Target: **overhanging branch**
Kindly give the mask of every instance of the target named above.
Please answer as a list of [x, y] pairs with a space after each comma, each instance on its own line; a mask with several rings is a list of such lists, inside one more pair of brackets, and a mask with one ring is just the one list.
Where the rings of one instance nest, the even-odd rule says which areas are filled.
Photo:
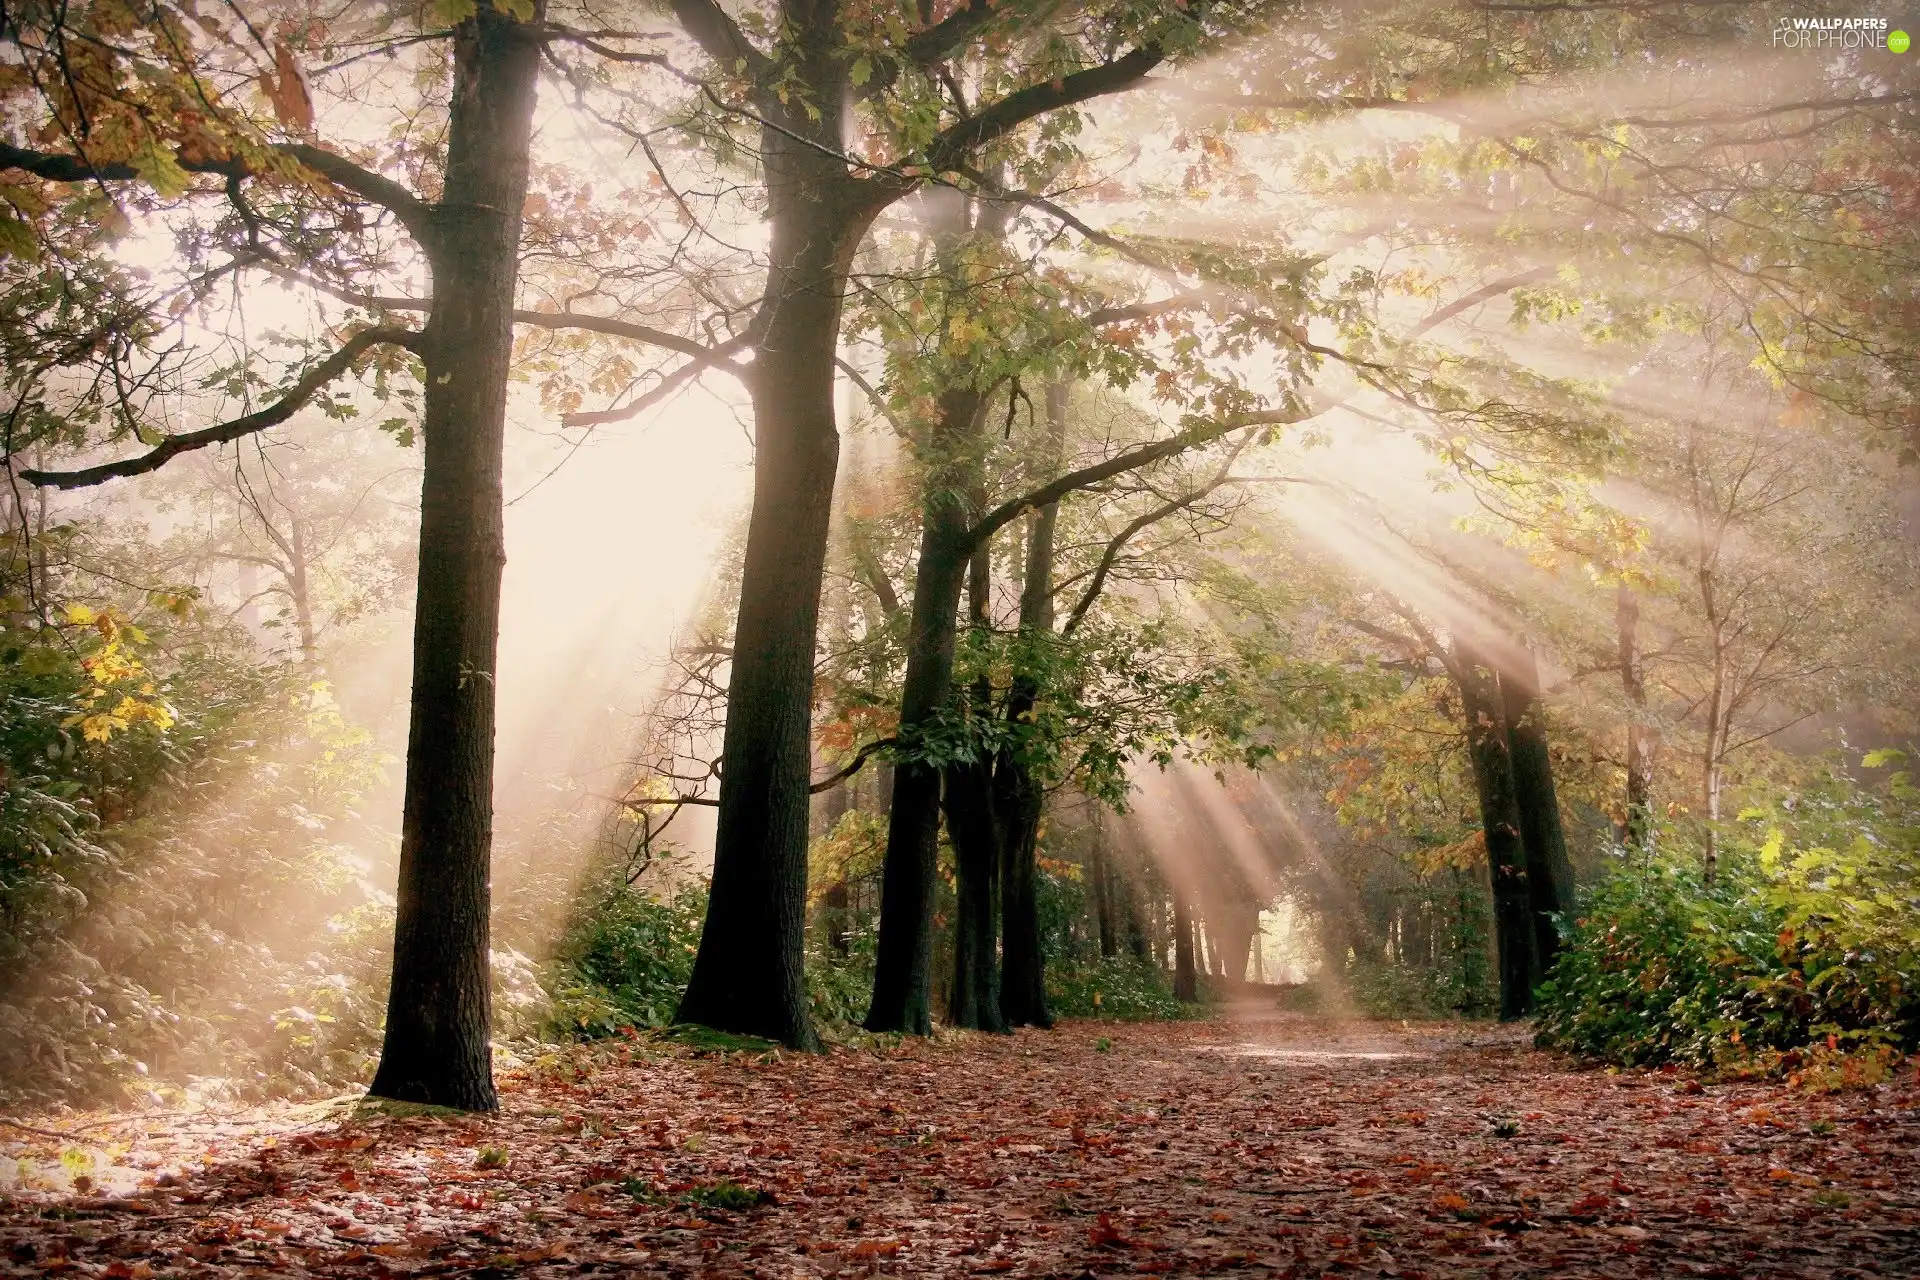
[[932, 140], [925, 153], [936, 174], [954, 170], [973, 150], [1005, 136], [1023, 124], [1055, 110], [1125, 90], [1137, 84], [1166, 57], [1158, 45], [1141, 46], [1116, 59], [1077, 71], [1061, 78], [1026, 86], [990, 105], [969, 118], [954, 123]]
[[1064, 474], [1032, 491], [1004, 502], [987, 512], [968, 532], [967, 539], [976, 545], [1025, 512], [1056, 502], [1068, 494], [1203, 445], [1238, 431], [1258, 426], [1294, 424], [1316, 415], [1319, 411], [1277, 410], [1237, 415], [1193, 426], [1166, 439], [1135, 447], [1103, 461]]
[[179, 454], [243, 438], [287, 421], [323, 388], [347, 371], [369, 348], [386, 343], [418, 350], [420, 332], [400, 327], [375, 327], [362, 330], [350, 337], [338, 350], [307, 373], [285, 396], [266, 408], [208, 428], [166, 437], [148, 453], [75, 471], [21, 471], [20, 478], [38, 486], [68, 489], [91, 487], [113, 479], [151, 473]]
[[[272, 149], [317, 173], [339, 187], [367, 201], [390, 209], [417, 238], [430, 234], [430, 206], [400, 184], [336, 154], [311, 144], [281, 144]], [[122, 162], [96, 163], [81, 154], [32, 151], [0, 142], [0, 169], [20, 170], [52, 182], [71, 183], [136, 181], [142, 176], [132, 165]], [[221, 175], [233, 179], [256, 176], [234, 157], [207, 159], [176, 153], [174, 160], [186, 172]]]

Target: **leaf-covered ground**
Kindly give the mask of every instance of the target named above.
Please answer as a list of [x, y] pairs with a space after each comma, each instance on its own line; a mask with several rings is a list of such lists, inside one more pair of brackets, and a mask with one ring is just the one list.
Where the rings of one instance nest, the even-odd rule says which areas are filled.
[[[1527, 1050], [1515, 1031], [1324, 1022], [1272, 1016], [1167, 1026], [1064, 1025], [1053, 1033], [950, 1037], [891, 1050], [794, 1057], [628, 1045], [582, 1050], [508, 1077], [498, 1118], [384, 1115], [321, 1106], [218, 1116], [20, 1118], [0, 1132], [0, 1148], [29, 1162], [0, 1203], [0, 1274], [429, 1276], [714, 1275], [1245, 1275], [1823, 1277], [1920, 1274], [1920, 1097], [1910, 1067], [1891, 1085], [1822, 1098], [1763, 1084], [1701, 1086], [1668, 1074], [1607, 1075]], [[90, 1143], [61, 1143], [55, 1131], [84, 1132]]]

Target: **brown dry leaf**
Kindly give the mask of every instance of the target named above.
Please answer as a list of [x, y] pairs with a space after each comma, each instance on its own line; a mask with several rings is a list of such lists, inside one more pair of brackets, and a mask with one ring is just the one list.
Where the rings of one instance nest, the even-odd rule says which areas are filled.
[[294, 52], [285, 39], [276, 40], [274, 49], [275, 73], [262, 76], [262, 87], [272, 105], [277, 119], [284, 125], [299, 132], [312, 131], [315, 117], [311, 96]]
[[[554, 1279], [591, 1274], [927, 1275], [1252, 1274], [1547, 1275], [1589, 1280], [1706, 1275], [1831, 1280], [1872, 1261], [1884, 1275], [1920, 1274], [1920, 1089], [1909, 1073], [1876, 1088], [1814, 1099], [1777, 1085], [1746, 1081], [1687, 1096], [1659, 1074], [1603, 1075], [1530, 1050], [1520, 1029], [1431, 1025], [1411, 1029], [1268, 1014], [1259, 1020], [1138, 1027], [1068, 1022], [1049, 1034], [957, 1035], [896, 1050], [789, 1056], [779, 1061], [694, 1056], [668, 1044], [620, 1043], [564, 1050], [559, 1069], [502, 1074], [498, 1117], [224, 1121], [216, 1141], [195, 1117], [116, 1128], [115, 1165], [92, 1169], [93, 1193], [51, 1189], [64, 1175], [14, 1187], [0, 1203], [0, 1275], [136, 1275], [137, 1260], [194, 1260], [195, 1275], [302, 1274], [325, 1280], [498, 1269]], [[0, 1132], [0, 1156], [57, 1169], [57, 1143]], [[510, 1170], [478, 1175], [461, 1154], [483, 1144], [514, 1151]], [[1516, 1137], [1490, 1137], [1488, 1111], [1529, 1118]], [[750, 1204], [734, 1190], [708, 1206], [724, 1185], [767, 1192], [773, 1203]], [[564, 1117], [619, 1117], [566, 1131]], [[83, 1118], [20, 1117], [64, 1129]]]

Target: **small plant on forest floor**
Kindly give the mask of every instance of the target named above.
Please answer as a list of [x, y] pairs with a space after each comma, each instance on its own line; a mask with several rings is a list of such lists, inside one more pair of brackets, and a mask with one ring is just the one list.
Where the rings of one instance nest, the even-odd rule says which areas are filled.
[[493, 1170], [506, 1168], [510, 1162], [510, 1155], [506, 1148], [495, 1146], [482, 1146], [475, 1153], [474, 1168]]
[[1182, 1003], [1171, 994], [1169, 975], [1150, 964], [1115, 957], [1090, 964], [1050, 967], [1047, 977], [1049, 1003], [1057, 1016], [1084, 1017], [1130, 1022], [1177, 1020], [1203, 1016], [1205, 1006]]
[[696, 1210], [742, 1211], [774, 1202], [774, 1197], [762, 1188], [752, 1187], [724, 1178], [709, 1182], [696, 1182], [662, 1193], [656, 1193], [650, 1184], [636, 1177], [629, 1177], [621, 1183], [621, 1188], [635, 1200], [657, 1206]]
[[782, 1046], [776, 1041], [755, 1036], [734, 1034], [695, 1024], [677, 1024], [658, 1033], [659, 1040], [675, 1042], [699, 1053], [728, 1054], [738, 1052], [767, 1055], [777, 1054]]
[[1103, 1036], [1097, 1038], [1094, 1044], [1095, 1052], [1105, 1053], [1110, 1052], [1112, 1048], [1112, 1040], [1108, 1037]]

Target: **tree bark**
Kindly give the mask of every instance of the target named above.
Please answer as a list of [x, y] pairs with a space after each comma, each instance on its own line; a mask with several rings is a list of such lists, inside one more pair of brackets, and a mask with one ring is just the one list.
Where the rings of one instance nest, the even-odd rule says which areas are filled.
[[947, 824], [954, 855], [956, 878], [953, 973], [948, 1020], [956, 1027], [993, 1031], [1006, 1029], [1001, 1010], [998, 954], [999, 874], [1002, 861], [1001, 834], [993, 810], [990, 767], [985, 761], [963, 761], [946, 769]]
[[[1003, 837], [1002, 904], [1003, 953], [1001, 983], [1002, 1013], [1008, 1025], [1053, 1026], [1045, 989], [1044, 953], [1038, 915], [1037, 835], [1044, 807], [1044, 792], [1023, 753], [1015, 746], [1003, 750], [995, 769], [996, 811], [1001, 814]], [[1053, 632], [1052, 584], [1058, 503], [1047, 503], [1033, 513], [1026, 550], [1019, 617], [1022, 642], [1031, 644]], [[1055, 470], [1064, 448], [1068, 383], [1057, 381], [1049, 385], [1046, 398], [1048, 471]], [[1004, 713], [1008, 725], [1024, 724], [1038, 701], [1040, 688], [1032, 672], [1016, 668]]]
[[1518, 644], [1509, 667], [1500, 674], [1500, 690], [1508, 736], [1516, 802], [1535, 932], [1537, 962], [1542, 976], [1551, 969], [1559, 953], [1560, 937], [1555, 917], [1573, 906], [1574, 878], [1552, 774], [1536, 658], [1530, 646]]
[[502, 455], [520, 235], [540, 48], [532, 28], [485, 6], [456, 29], [444, 192], [425, 244], [434, 296], [422, 348], [427, 373], [423, 411], [424, 464], [411, 702], [392, 975], [381, 1059], [369, 1092], [377, 1096], [475, 1110], [496, 1110], [490, 1047], [490, 861], [496, 649], [503, 564]]
[[[1002, 1013], [1009, 1025], [1053, 1026], [1045, 989], [1044, 956], [1038, 914], [1037, 837], [1045, 796], [1029, 762], [1017, 747], [1004, 748], [995, 771], [997, 809], [1003, 816], [1002, 926], [1004, 939], [1002, 961]], [[1030, 527], [1020, 604], [1019, 627], [1024, 643], [1052, 634], [1054, 622], [1051, 590], [1058, 505], [1050, 502], [1034, 513]], [[1040, 687], [1030, 671], [1016, 669], [1005, 712], [1009, 726], [1025, 723], [1038, 701]], [[1067, 384], [1054, 382], [1047, 391], [1050, 451], [1057, 457], [1064, 443]]]
[[1101, 820], [1100, 814], [1095, 812], [1090, 853], [1091, 876], [1095, 895], [1095, 915], [1099, 950], [1103, 960], [1116, 957], [1120, 947], [1117, 895], [1119, 889], [1117, 869], [1107, 845], [1105, 824]]
[[[1045, 1028], [1054, 1025], [1045, 990], [1044, 957], [1038, 914], [1037, 836], [1044, 805], [1043, 793], [1028, 764], [1011, 751], [1003, 753], [994, 775], [995, 806], [1002, 832], [1001, 910], [1003, 935], [1001, 981], [1001, 1014], [1008, 1026], [1030, 1025]], [[1037, 691], [1031, 681], [1016, 677], [1016, 688], [1009, 693], [1006, 715], [1014, 722], [1032, 709]]]
[[1617, 647], [1623, 687], [1631, 707], [1627, 728], [1626, 755], [1626, 809], [1625, 842], [1628, 849], [1644, 853], [1651, 853], [1653, 838], [1652, 792], [1659, 735], [1646, 719], [1647, 697], [1643, 656], [1639, 640], [1640, 601], [1636, 591], [1622, 583], [1616, 594]]
[[[713, 871], [706, 925], [677, 1020], [776, 1039], [796, 1048], [817, 1049], [804, 980], [810, 732], [817, 624], [839, 447], [833, 393], [840, 317], [851, 258], [871, 219], [887, 201], [849, 176], [836, 154], [844, 73], [816, 50], [806, 56], [805, 81], [832, 89], [820, 122], [806, 116], [804, 95], [761, 133], [770, 226], [770, 274], [749, 382], [756, 432], [755, 478], [729, 681]], [[818, 147], [798, 140], [825, 132]]]
[[1176, 999], [1189, 1003], [1198, 1002], [1198, 989], [1194, 949], [1194, 927], [1185, 896], [1176, 888], [1173, 893], [1174, 972], [1173, 993]]
[[[934, 727], [950, 703], [961, 591], [974, 557], [967, 494], [973, 490], [972, 437], [979, 431], [984, 397], [972, 389], [959, 389], [945, 394], [928, 449], [933, 462], [923, 493], [921, 541], [913, 591], [898, 737], [905, 749], [896, 768], [883, 871], [882, 904], [873, 993], [865, 1025], [868, 1030], [928, 1034], [931, 961], [942, 779], [941, 768], [913, 751], [919, 737]], [[961, 870], [962, 890], [991, 892], [999, 852], [989, 831], [983, 839], [969, 827], [964, 848], [959, 833], [953, 838], [956, 858], [968, 864]], [[971, 977], [963, 983], [959, 976], [963, 962], [957, 958], [953, 999], [957, 1026], [997, 1025], [998, 1016], [980, 1022], [980, 988]], [[985, 788], [949, 769], [948, 829], [970, 822], [966, 804], [986, 801]], [[964, 903], [954, 933], [970, 950], [980, 939], [967, 931], [968, 914]], [[970, 951], [964, 962], [970, 974], [980, 958]], [[991, 821], [983, 807], [978, 820]], [[991, 859], [984, 868], [974, 860]]]
[[1525, 851], [1521, 839], [1510, 746], [1495, 674], [1463, 644], [1456, 647], [1456, 678], [1465, 710], [1467, 744], [1481, 815], [1492, 889], [1500, 994], [1500, 1015], [1504, 1021], [1522, 1017], [1532, 1008], [1532, 993], [1540, 974]]

